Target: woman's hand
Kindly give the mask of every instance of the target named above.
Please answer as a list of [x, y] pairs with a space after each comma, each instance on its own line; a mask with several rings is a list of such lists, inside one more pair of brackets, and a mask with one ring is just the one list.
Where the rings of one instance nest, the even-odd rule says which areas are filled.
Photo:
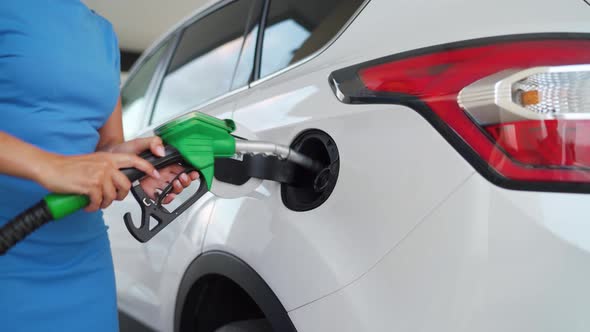
[[[155, 200], [156, 192], [164, 189], [176, 176], [184, 171], [184, 167], [177, 165], [171, 165], [160, 170], [161, 178], [157, 179], [151, 178], [145, 178], [140, 181], [142, 188], [151, 199]], [[191, 182], [199, 178], [199, 173], [194, 171], [187, 174], [181, 174], [179, 178], [173, 182], [173, 188], [170, 194], [168, 194], [162, 203], [167, 204], [173, 201], [175, 197], [191, 184]]]
[[49, 154], [45, 155], [45, 160], [41, 161], [44, 166], [37, 176], [36, 181], [49, 190], [56, 193], [73, 193], [87, 195], [90, 199], [90, 203], [85, 211], [95, 211], [109, 206], [113, 200], [122, 200], [129, 192], [131, 184], [127, 177], [118, 169], [132, 167], [138, 169], [156, 179], [160, 177], [158, 171], [148, 162], [131, 153], [118, 153], [99, 152], [80, 156], [65, 156]]
[[[146, 177], [140, 181], [142, 188], [151, 199], [155, 200], [157, 191], [160, 191], [167, 186], [170, 182], [174, 180], [173, 185], [173, 190], [163, 201], [164, 205], [172, 202], [174, 198], [190, 185], [192, 181], [196, 180], [199, 176], [199, 172], [192, 172], [180, 175], [179, 179], [175, 180], [173, 179], [185, 170], [181, 165], [171, 165], [159, 170], [160, 178], [150, 177]], [[110, 150], [113, 152], [118, 152], [139, 154], [148, 149], [155, 155], [162, 158], [165, 154], [164, 146], [160, 137], [156, 137], [143, 138], [131, 140], [115, 146]]]

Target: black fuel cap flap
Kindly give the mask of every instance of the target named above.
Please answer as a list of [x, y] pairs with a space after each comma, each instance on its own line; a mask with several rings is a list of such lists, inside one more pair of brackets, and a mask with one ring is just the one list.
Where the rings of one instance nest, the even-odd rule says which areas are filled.
[[324, 169], [315, 174], [310, 171], [298, 166], [294, 169], [294, 182], [287, 184], [285, 183], [281, 185], [281, 192], [282, 200], [286, 207], [294, 211], [308, 211], [316, 208], [323, 204], [329, 197], [335, 188], [339, 173], [339, 168], [340, 162], [338, 149], [333, 139], [326, 133], [317, 129], [310, 129], [301, 133], [295, 138], [290, 147], [294, 150], [299, 152], [313, 159], [318, 161], [324, 165]]

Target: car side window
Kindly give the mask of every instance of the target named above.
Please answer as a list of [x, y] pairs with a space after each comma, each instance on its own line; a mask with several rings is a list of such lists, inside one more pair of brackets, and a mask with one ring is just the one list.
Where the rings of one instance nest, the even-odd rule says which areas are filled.
[[136, 134], [142, 129], [147, 110], [147, 93], [156, 70], [159, 63], [169, 46], [170, 42], [168, 41], [163, 44], [148, 58], [147, 58], [133, 75], [129, 77], [121, 92], [121, 97], [123, 116], [123, 127], [125, 136], [130, 137]]
[[232, 89], [242, 87], [248, 84], [251, 78], [253, 72], [255, 60], [256, 46], [262, 13], [265, 0], [256, 0], [252, 6], [250, 11], [244, 40], [241, 54], [237, 65], [232, 84]]
[[161, 86], [160, 91], [150, 123], [159, 123], [172, 116], [230, 91], [232, 87], [232, 83], [242, 48], [250, 11], [257, 0], [237, 0], [200, 19], [186, 28], [181, 37]]
[[261, 78], [282, 69], [308, 56], [318, 50], [331, 40], [354, 14], [359, 7], [363, 4], [364, 0], [271, 0], [263, 42], [260, 74]]

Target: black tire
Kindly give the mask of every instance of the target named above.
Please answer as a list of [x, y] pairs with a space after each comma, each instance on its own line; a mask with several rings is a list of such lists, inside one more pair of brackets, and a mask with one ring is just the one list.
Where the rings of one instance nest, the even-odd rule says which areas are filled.
[[251, 320], [236, 322], [226, 325], [216, 330], [215, 332], [273, 332], [272, 328], [269, 322], [265, 319], [260, 319], [256, 320]]

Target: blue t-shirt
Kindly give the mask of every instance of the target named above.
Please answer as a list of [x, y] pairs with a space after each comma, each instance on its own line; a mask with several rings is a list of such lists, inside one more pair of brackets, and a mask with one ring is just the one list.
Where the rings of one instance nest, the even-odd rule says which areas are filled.
[[[110, 23], [94, 13], [78, 0], [0, 0], [0, 130], [45, 150], [66, 155], [86, 154], [94, 152], [99, 139], [98, 129], [102, 127], [113, 111], [119, 94], [119, 52], [116, 38]], [[79, 212], [62, 220], [43, 226], [25, 241], [49, 243], [70, 243], [90, 240], [105, 234], [106, 229], [100, 212], [94, 213]], [[0, 175], [0, 225], [41, 199], [48, 191], [31, 181]]]
[[[0, 129], [44, 150], [67, 155], [86, 154], [94, 151], [99, 139], [99, 130], [114, 110], [119, 92], [119, 56], [117, 43], [112, 27], [108, 22], [92, 12], [78, 0], [0, 0]], [[118, 332], [114, 273], [109, 243], [101, 213], [79, 212], [67, 218], [43, 226], [0, 258], [0, 316], [3, 320], [0, 330], [16, 332], [42, 331]], [[33, 182], [0, 175], [0, 225], [41, 199], [48, 192]]]

